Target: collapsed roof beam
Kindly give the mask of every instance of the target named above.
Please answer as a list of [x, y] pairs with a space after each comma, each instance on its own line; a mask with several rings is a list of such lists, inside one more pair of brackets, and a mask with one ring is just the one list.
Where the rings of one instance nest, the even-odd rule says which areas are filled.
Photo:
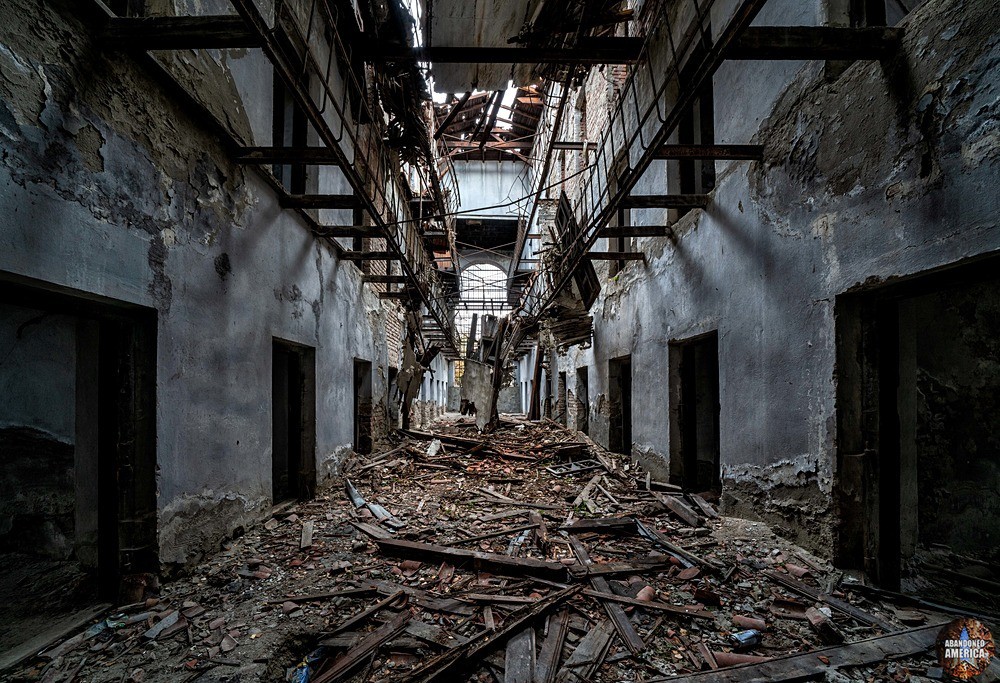
[[854, 28], [813, 26], [777, 27], [748, 27], [725, 53], [726, 59], [741, 60], [812, 60], [816, 59], [845, 60], [879, 60], [891, 56], [896, 49], [903, 35], [903, 29], [888, 27], [872, 27]]
[[435, 63], [558, 64], [625, 64], [637, 62], [641, 51], [642, 40], [635, 38], [617, 38], [592, 45], [587, 44], [573, 48], [521, 47], [509, 47], [437, 46], [414, 48], [393, 45], [373, 47], [363, 54], [365, 61], [374, 62], [414, 61]]
[[241, 17], [232, 15], [208, 15], [204, 16], [185, 16], [122, 18], [109, 18], [103, 37], [113, 47], [123, 49], [158, 50], [214, 49], [259, 47], [260, 38], [249, 28]]
[[434, 139], [439, 140], [446, 130], [454, 121], [457, 116], [463, 109], [472, 95], [472, 91], [466, 91], [459, 101], [452, 107], [445, 119], [438, 127], [434, 134]]

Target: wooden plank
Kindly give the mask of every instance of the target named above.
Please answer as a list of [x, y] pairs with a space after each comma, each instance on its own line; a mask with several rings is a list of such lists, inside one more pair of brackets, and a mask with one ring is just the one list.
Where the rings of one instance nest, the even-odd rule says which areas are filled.
[[586, 518], [577, 520], [569, 525], [564, 525], [559, 529], [570, 533], [579, 533], [592, 532], [617, 535], [638, 533], [636, 520], [632, 518], [625, 518], [616, 517], [612, 518]]
[[[618, 602], [601, 599], [601, 604], [629, 651], [636, 655], [645, 649], [645, 644], [635, 630], [629, 617]], [[575, 536], [570, 536], [569, 540], [571, 548], [580, 563], [588, 566], [593, 564], [585, 547]], [[595, 592], [606, 594], [611, 594], [612, 592], [606, 579], [593, 575], [590, 579], [590, 584]]]
[[467, 593], [459, 596], [460, 599], [476, 602], [496, 603], [505, 604], [530, 604], [536, 602], [538, 599], [528, 596], [512, 595], [479, 593]]
[[734, 42], [725, 55], [727, 59], [748, 60], [876, 60], [888, 58], [894, 54], [903, 36], [903, 29], [890, 27], [862, 27], [856, 28], [821, 26], [798, 26], [790, 27], [768, 26], [764, 27], [749, 27]]
[[710, 519], [717, 519], [719, 516], [715, 508], [699, 495], [695, 494], [689, 494], [689, 498], [698, 506], [704, 515]]
[[650, 209], [654, 208], [671, 209], [692, 209], [705, 208], [709, 201], [709, 196], [705, 194], [678, 194], [674, 195], [631, 195], [624, 198], [620, 204], [621, 209]]
[[303, 523], [300, 538], [300, 549], [305, 549], [312, 546], [312, 542], [314, 527], [314, 522], [310, 520]]
[[401, 683], [429, 683], [442, 680], [453, 681], [464, 679], [456, 675], [456, 671], [468, 662], [477, 660], [494, 648], [504, 643], [511, 637], [525, 628], [578, 593], [581, 587], [577, 586], [568, 588], [548, 596], [532, 605], [510, 615], [504, 626], [495, 631], [485, 630], [470, 638], [466, 644], [452, 649], [427, 661], [422, 665], [412, 670], [400, 679]]
[[339, 158], [335, 152], [325, 147], [240, 147], [233, 158], [237, 163], [248, 164], [296, 164], [319, 165], [339, 165]]
[[0, 655], [0, 671], [10, 668], [35, 655], [47, 649], [53, 644], [105, 614], [112, 608], [111, 604], [102, 603], [82, 610], [55, 621], [49, 628], [13, 647]]
[[533, 535], [533, 540], [535, 545], [544, 557], [547, 553], [549, 543], [547, 526], [542, 515], [538, 512], [533, 510], [528, 513], [529, 522], [537, 526]]
[[832, 596], [822, 593], [819, 589], [812, 587], [797, 580], [792, 577], [773, 570], [765, 570], [761, 573], [771, 580], [798, 594], [815, 601], [823, 602], [832, 608], [862, 623], [890, 632], [897, 629], [894, 625], [869, 613]]
[[374, 539], [386, 539], [393, 538], [392, 533], [382, 528], [372, 524], [364, 522], [354, 521], [350, 521], [351, 525]]
[[267, 601], [268, 604], [280, 604], [284, 602], [300, 602], [319, 601], [342, 597], [355, 598], [369, 597], [376, 594], [376, 590], [371, 587], [362, 587], [321, 593], [317, 593], [294, 596], [286, 596], [282, 598], [272, 599]]
[[442, 545], [451, 546], [495, 538], [499, 536], [504, 536], [538, 528], [537, 522], [516, 527], [506, 528], [496, 531], [467, 538], [464, 538], [446, 542]]
[[611, 620], [607, 619], [601, 622], [598, 626], [587, 633], [559, 671], [554, 683], [587, 683], [594, 680], [595, 675], [607, 653], [615, 628]]
[[401, 589], [393, 593], [386, 598], [372, 605], [337, 625], [331, 630], [324, 634], [330, 636], [348, 630], [365, 621], [374, 614], [395, 602], [405, 595]]
[[377, 539], [376, 542], [384, 555], [424, 561], [447, 562], [456, 567], [466, 566], [503, 575], [514, 576], [534, 575], [558, 581], [566, 578], [567, 573], [566, 567], [559, 563], [549, 562], [528, 558], [513, 558], [505, 555], [453, 548], [446, 546], [393, 539]]
[[583, 590], [584, 594], [602, 600], [620, 603], [668, 613], [698, 619], [715, 621], [716, 617], [713, 613], [695, 608], [681, 607], [657, 601], [643, 601], [633, 598], [614, 594], [609, 591]]
[[602, 238], [619, 238], [617, 237], [632, 238], [666, 236], [671, 234], [672, 230], [671, 226], [657, 226], [630, 226], [616, 227], [608, 226], [601, 229], [599, 233]]
[[475, 607], [451, 597], [438, 596], [428, 591], [408, 586], [404, 586], [386, 581], [373, 581], [368, 584], [381, 594], [390, 595], [396, 592], [402, 592], [413, 602], [425, 609], [467, 616], [475, 614]]
[[534, 683], [553, 683], [559, 668], [559, 663], [564, 643], [568, 632], [569, 618], [569, 611], [564, 609], [548, 618], [548, 631], [536, 661]]
[[341, 656], [332, 663], [331, 667], [315, 677], [314, 683], [332, 683], [344, 677], [362, 663], [381, 646], [403, 630], [412, 617], [411, 613], [407, 610], [397, 614], [384, 624], [368, 634]]
[[259, 46], [260, 40], [246, 25], [241, 17], [233, 15], [206, 15], [202, 16], [122, 17], [109, 19], [102, 36], [110, 47], [118, 49], [162, 50], [211, 49], [248, 48]]
[[670, 681], [674, 683], [683, 683], [704, 681], [714, 683], [749, 683], [753, 681], [798, 681], [811, 680], [825, 671], [847, 666], [858, 667], [881, 662], [888, 658], [897, 659], [923, 652], [933, 647], [943, 624], [937, 623], [889, 635], [876, 637], [841, 646], [836, 646], [788, 656], [773, 658], [767, 661], [676, 677], [652, 679], [656, 681]]
[[504, 683], [533, 683], [535, 672], [535, 635], [534, 628], [530, 626], [515, 634], [508, 642], [505, 653], [504, 666]]
[[677, 497], [671, 496], [665, 496], [654, 491], [650, 491], [651, 495], [659, 502], [671, 511], [677, 517], [692, 527], [699, 527], [703, 525], [703, 520], [695, 511]]
[[468, 638], [459, 634], [448, 631], [440, 626], [422, 621], [417, 620], [413, 620], [406, 627], [405, 632], [424, 641], [450, 649], [461, 645], [467, 642]]

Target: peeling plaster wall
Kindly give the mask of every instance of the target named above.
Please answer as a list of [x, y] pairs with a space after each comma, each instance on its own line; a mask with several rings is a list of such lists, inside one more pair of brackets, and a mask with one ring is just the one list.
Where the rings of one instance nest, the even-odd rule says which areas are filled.
[[[376, 296], [361, 284], [361, 273], [311, 236], [297, 215], [280, 209], [273, 190], [254, 172], [230, 163], [219, 139], [172, 96], [140, 61], [124, 53], [104, 52], [88, 38], [94, 30], [82, 22], [74, 3], [13, 0], [0, 9], [0, 214], [0, 271], [155, 309], [158, 315], [157, 380], [157, 445], [160, 558], [163, 565], [185, 565], [217, 547], [221, 539], [263, 517], [271, 502], [271, 345], [274, 337], [317, 348], [317, 471], [321, 486], [351, 450], [354, 417], [342, 407], [352, 403], [354, 357], [373, 361], [376, 397], [386, 397], [386, 313]], [[197, 94], [226, 116], [239, 136], [267, 130], [262, 104], [271, 99], [271, 72], [253, 52], [232, 50], [206, 61], [192, 52], [179, 53], [213, 78], [198, 77]], [[327, 186], [343, 185], [339, 172], [321, 181]]]
[[[574, 348], [558, 360], [575, 394], [576, 367], [589, 366], [590, 434], [599, 442], [608, 444], [608, 360], [631, 353], [633, 373], [633, 455], [656, 474], [666, 476], [669, 445], [667, 343], [719, 330], [723, 507], [730, 514], [764, 518], [798, 542], [822, 552], [831, 553], [835, 472], [835, 342], [833, 308], [835, 297], [849, 288], [935, 268], [1000, 249], [1000, 196], [996, 191], [1000, 160], [1000, 42], [993, 3], [982, 0], [928, 0], [903, 22], [906, 32], [899, 58], [891, 63], [857, 62], [835, 80], [824, 79], [824, 63], [730, 62], [715, 77], [717, 141], [739, 143], [758, 142], [766, 146], [764, 162], [718, 163], [719, 179], [709, 209], [691, 213], [676, 224], [673, 237], [639, 239], [648, 263], [631, 263], [613, 280], [607, 280], [607, 264], [597, 266], [605, 286], [593, 309], [596, 330], [592, 348]], [[769, 2], [759, 23], [805, 23], [822, 16], [816, 3]], [[652, 166], [637, 191], [673, 191], [662, 165]], [[633, 215], [633, 223], [663, 223], [664, 211], [647, 211]]]

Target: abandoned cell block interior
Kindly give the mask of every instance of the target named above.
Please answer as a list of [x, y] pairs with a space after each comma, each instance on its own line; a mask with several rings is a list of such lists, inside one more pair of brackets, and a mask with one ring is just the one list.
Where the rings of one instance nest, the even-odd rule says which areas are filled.
[[986, 0], [4, 0], [0, 19], [0, 681], [404, 681], [913, 680], [1000, 672], [934, 654], [942, 624], [959, 617], [1000, 629], [1000, 77], [1000, 7]]

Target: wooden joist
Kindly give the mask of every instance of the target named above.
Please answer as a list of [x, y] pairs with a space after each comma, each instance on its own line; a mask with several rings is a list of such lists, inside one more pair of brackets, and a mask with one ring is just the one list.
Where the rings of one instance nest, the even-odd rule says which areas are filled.
[[401, 300], [405, 300], [409, 298], [409, 294], [406, 292], [402, 292], [391, 291], [387, 292], [378, 292], [378, 298], [380, 299]]
[[567, 568], [559, 563], [542, 561], [530, 558], [516, 558], [505, 555], [455, 548], [439, 545], [392, 539], [380, 539], [375, 542], [383, 554], [388, 556], [432, 562], [446, 562], [456, 567], [466, 566], [507, 576], [522, 576], [529, 575], [556, 581], [564, 581], [567, 577]]
[[639, 261], [644, 260], [644, 254], [641, 252], [588, 252], [587, 257], [593, 260], [626, 260]]
[[699, 527], [703, 525], [703, 520], [692, 508], [675, 496], [667, 496], [651, 490], [650, 494], [659, 502], [681, 520], [693, 527]]
[[632, 195], [623, 199], [620, 209], [650, 209], [654, 208], [669, 209], [688, 209], [705, 208], [710, 198], [705, 194], [678, 194], [676, 195]]
[[340, 258], [345, 260], [360, 261], [384, 260], [388, 261], [399, 260], [399, 256], [396, 253], [388, 251], [347, 251], [340, 254]]
[[903, 34], [903, 29], [890, 27], [865, 27], [855, 28], [815, 26], [769, 27], [749, 27], [734, 42], [725, 55], [727, 59], [742, 60], [878, 60], [888, 58], [896, 51]]
[[353, 195], [310, 194], [302, 195], [286, 195], [281, 198], [281, 205], [285, 208], [320, 209], [353, 209], [362, 207], [360, 201]]
[[339, 165], [339, 158], [332, 149], [324, 147], [243, 147], [236, 153], [234, 160], [239, 163], [250, 164], [297, 164], [320, 165]]
[[163, 50], [249, 48], [259, 46], [259, 39], [246, 25], [241, 17], [233, 15], [208, 15], [202, 16], [141, 17], [137, 18], [111, 18], [104, 29], [104, 39], [109, 46], [120, 49]]

